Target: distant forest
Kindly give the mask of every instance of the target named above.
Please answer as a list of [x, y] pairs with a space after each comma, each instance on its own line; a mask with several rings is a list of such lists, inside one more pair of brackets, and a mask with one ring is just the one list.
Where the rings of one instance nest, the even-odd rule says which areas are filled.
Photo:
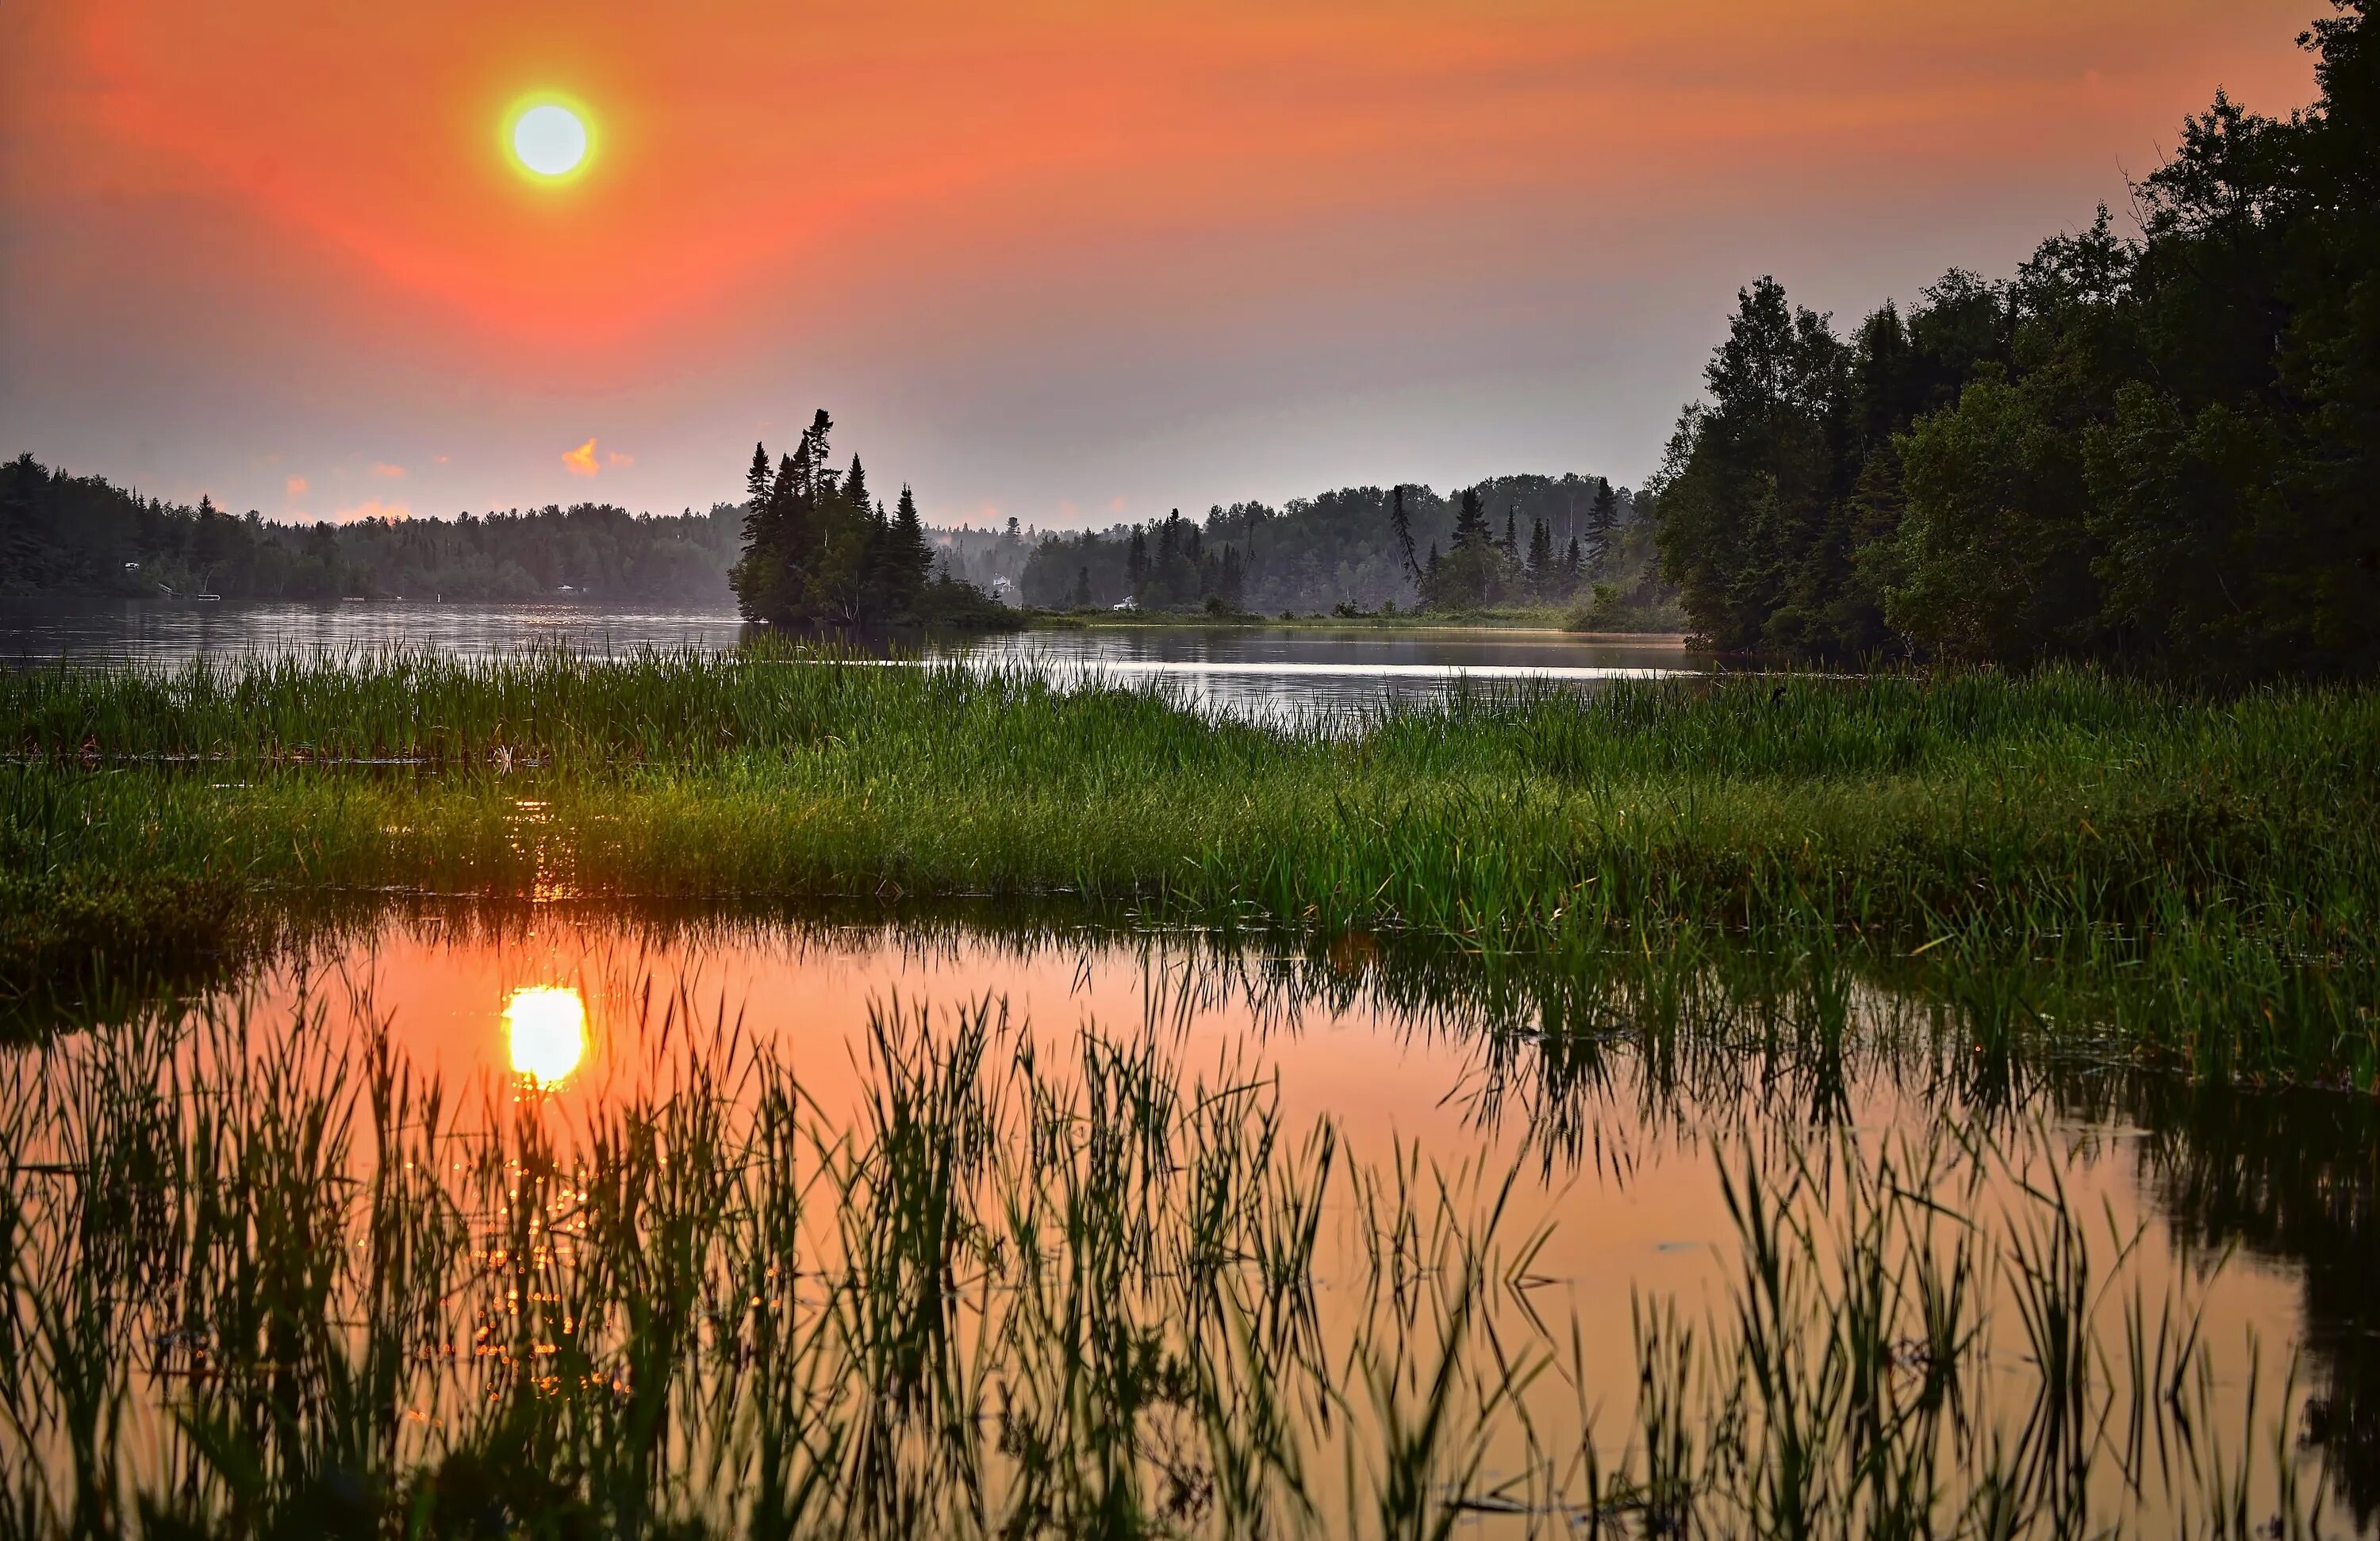
[[288, 525], [223, 512], [204, 498], [195, 509], [141, 498], [102, 479], [47, 469], [28, 455], [0, 466], [0, 592], [58, 592], [132, 598], [213, 594], [226, 600], [337, 601], [348, 597], [498, 601], [565, 598], [673, 605], [724, 604], [743, 510], [722, 504], [707, 513], [654, 517], [598, 504], [435, 519], [384, 520]]
[[[1648, 499], [1593, 476], [1498, 477], [1445, 497], [1424, 486], [1346, 488], [1275, 507], [1259, 502], [1211, 506], [1202, 519], [1173, 512], [1164, 519], [1078, 532], [963, 530], [939, 533], [953, 570], [982, 586], [1012, 588], [1021, 603], [1046, 608], [1221, 609], [1268, 614], [1423, 607], [1470, 609], [1503, 604], [1568, 605], [1591, 601], [1599, 583], [1613, 599], [1655, 606], [1665, 592], [1652, 570]], [[1465, 535], [1464, 507], [1475, 508], [1478, 524]]]
[[1913, 658], [2019, 666], [2047, 658], [2100, 659], [2204, 679], [2380, 668], [2380, 61], [2366, 0], [2335, 0], [2340, 12], [2300, 39], [2317, 55], [2318, 104], [2284, 121], [2249, 114], [2222, 96], [2185, 126], [2173, 160], [2137, 187], [2138, 238], [2119, 236], [2105, 211], [2088, 230], [2050, 239], [2008, 281], [1953, 271], [1905, 313], [1886, 302], [1842, 339], [1827, 317], [1792, 306], [1773, 278], [1748, 288], [1706, 372], [1709, 399], [1686, 409], [1657, 481], [1660, 563], [1698, 627], [1721, 648], [1809, 659]]
[[776, 464], [753, 467], [747, 502], [679, 516], [641, 516], [600, 504], [454, 517], [294, 525], [144, 498], [102, 479], [47, 468], [27, 455], [0, 466], [0, 592], [333, 601], [346, 598], [513, 601], [559, 599], [693, 606], [734, 603], [731, 576], [758, 528], [771, 551], [791, 548], [795, 528], [840, 542], [825, 562], [799, 566], [800, 584], [762, 564], [746, 569], [755, 613], [786, 620], [884, 610], [893, 567], [922, 573], [916, 590], [948, 578], [1014, 602], [1063, 609], [1132, 600], [1149, 609], [1202, 610], [1208, 602], [1266, 613], [1417, 606], [1432, 550], [1453, 552], [1463, 495], [1475, 498], [1496, 551], [1490, 585], [1448, 603], [1585, 602], [1599, 581], [1615, 601], [1659, 602], [1645, 498], [1585, 476], [1498, 478], [1448, 498], [1422, 487], [1401, 489], [1415, 558], [1408, 564], [1392, 517], [1399, 494], [1375, 488], [1341, 490], [1279, 507], [1249, 503], [1092, 533], [920, 528], [899, 562], [890, 538], [916, 508], [878, 516], [862, 470], [854, 502], [852, 471], [820, 468], [808, 439]]

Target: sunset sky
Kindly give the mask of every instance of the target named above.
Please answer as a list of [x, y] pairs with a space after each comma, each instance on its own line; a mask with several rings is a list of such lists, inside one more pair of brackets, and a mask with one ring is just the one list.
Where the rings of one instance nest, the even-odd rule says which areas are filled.
[[[2216, 87], [2277, 114], [2312, 96], [2311, 68], [2292, 42], [2320, 0], [1214, 0], [802, 6], [771, 0], [617, 3], [13, 0], [0, 10], [0, 447], [167, 496], [294, 518], [435, 514], [591, 499], [663, 512], [735, 496], [756, 438], [779, 447], [823, 404], [880, 482], [913, 481], [929, 518], [1073, 526], [1392, 479], [1448, 487], [1500, 471], [1581, 469], [1633, 483], [1649, 471], [1742, 284], [1773, 271], [1797, 298], [1850, 320], [1886, 294], [1907, 298], [1953, 263], [1998, 274], [2145, 172]], [[537, 184], [505, 149], [507, 115], [540, 91], [584, 105], [594, 152], [575, 178]]]

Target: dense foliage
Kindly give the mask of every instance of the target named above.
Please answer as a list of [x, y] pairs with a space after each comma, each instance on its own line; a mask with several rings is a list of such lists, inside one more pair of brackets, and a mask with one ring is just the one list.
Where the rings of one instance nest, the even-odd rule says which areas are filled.
[[142, 498], [101, 478], [46, 468], [28, 455], [0, 466], [0, 592], [49, 592], [129, 597], [212, 593], [226, 599], [335, 601], [347, 597], [516, 601], [561, 596], [680, 604], [718, 603], [726, 598], [725, 570], [736, 527], [732, 507], [673, 516], [638, 516], [611, 505], [588, 504], [444, 519], [380, 519], [294, 526], [227, 514], [204, 498], [195, 509]]
[[1629, 544], [1632, 526], [1649, 531], [1649, 499], [1595, 476], [1500, 476], [1443, 498], [1427, 486], [1343, 488], [1275, 508], [1257, 502], [1213, 506], [1201, 522], [1174, 512], [1163, 520], [1023, 540], [1008, 538], [1021, 564], [1014, 577], [1024, 602], [1051, 608], [1107, 607], [1129, 601], [1142, 609], [1178, 610], [1214, 605], [1263, 613], [1315, 613], [1343, 607], [1370, 611], [1387, 605], [1467, 609], [1500, 603], [1561, 604], [1588, 598], [1598, 582], [1655, 601], [1658, 584], [1641, 542]]
[[2283, 122], [2248, 113], [2223, 96], [2185, 127], [2178, 153], [2137, 188], [2143, 222], [2136, 238], [2119, 235], [2104, 211], [2089, 229], [2051, 238], [2007, 282], [1953, 271], [1905, 314], [1888, 301], [1845, 339], [1767, 278], [1746, 290], [1706, 372], [1710, 399], [1683, 414], [1658, 483], [1660, 558], [1698, 627], [1721, 647], [1810, 658], [1894, 656], [2023, 665], [2046, 658], [2099, 658], [2207, 678], [2380, 667], [2380, 68], [2367, 0], [2333, 0], [2339, 12], [2301, 39], [2318, 55], [2319, 102]]
[[991, 624], [999, 608], [974, 586], [937, 572], [910, 487], [902, 487], [896, 511], [888, 516], [880, 498], [872, 500], [863, 465], [856, 454], [846, 473], [837, 473], [830, 460], [831, 417], [820, 409], [794, 449], [771, 468], [765, 446], [757, 443], [747, 477], [743, 554], [730, 576], [739, 606], [747, 620], [781, 626], [856, 626], [911, 624]]

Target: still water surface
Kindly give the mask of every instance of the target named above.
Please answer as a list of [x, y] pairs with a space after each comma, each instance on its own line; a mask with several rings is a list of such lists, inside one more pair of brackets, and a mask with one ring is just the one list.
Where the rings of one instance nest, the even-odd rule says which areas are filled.
[[[1069, 682], [1090, 680], [1160, 688], [1195, 703], [1258, 717], [1367, 710], [1390, 701], [1430, 700], [1459, 681], [1488, 686], [1524, 681], [1588, 690], [1609, 681], [1697, 671], [1709, 666], [1674, 637], [1584, 638], [1536, 632], [1257, 629], [1186, 627], [1036, 631], [929, 645], [928, 655], [973, 664], [1031, 668]], [[735, 646], [745, 628], [729, 612], [628, 611], [574, 604], [432, 604], [359, 602], [335, 606], [0, 600], [0, 660], [117, 659], [167, 666], [201, 654], [225, 657], [333, 654], [401, 647], [483, 659], [539, 648], [563, 647], [601, 656], [646, 649], [722, 650]]]
[[[1991, 1234], [2016, 1254], [2046, 1243], [2041, 1195], [2061, 1194], [2089, 1312], [2090, 1377], [2117, 1405], [2091, 1437], [2087, 1507], [2094, 1523], [2134, 1535], [2196, 1534], [2244, 1448], [2265, 1461], [2239, 1490], [2257, 1519], [2277, 1508], [2281, 1467], [2325, 1498], [2330, 1534], [2368, 1526], [2380, 1493], [2372, 1283], [2380, 1254], [2373, 1210], [2380, 1122], [2362, 1100], [2199, 1089], [2106, 1066], [2068, 1064], [1978, 1078], [1954, 1025], [1920, 1001], [1855, 986], [1845, 1037], [1794, 1039], [1797, 1004], [1715, 986], [1694, 1028], [1645, 1038], [1630, 1030], [1649, 992], [1349, 938], [1305, 953], [1224, 946], [1201, 937], [990, 933], [964, 927], [747, 921], [639, 921], [562, 905], [492, 918], [434, 912], [381, 920], [273, 969], [239, 993], [257, 1023], [322, 1013], [310, 1031], [359, 1046], [381, 1025], [401, 1057], [453, 1086], [528, 1098], [562, 1128], [585, 1127], [705, 1030], [782, 1061], [825, 1126], [856, 1129], [883, 1088], [869, 1046], [870, 1017], [920, 1008], [945, 1024], [971, 1003], [995, 1002], [1049, 1065], [1070, 1062], [1094, 1037], [1148, 1046], [1187, 1083], [1268, 1087], [1289, 1131], [1330, 1121], [1348, 1166], [1377, 1184], [1452, 1173], [1465, 1210], [1509, 1179], [1504, 1237], [1538, 1240], [1483, 1307], [1476, 1354], [1557, 1366], [1530, 1388], [1465, 1486], [1481, 1496], [1525, 1494], [1548, 1449], [1590, 1450], [1607, 1467], [1643, 1456], [1637, 1415], [1645, 1324], [1670, 1310], [1710, 1341], [1741, 1311], [1743, 1243], [1725, 1182], [1811, 1183], [1809, 1162], [1847, 1139], [1864, 1161], [1893, 1157], [1940, 1208], [1941, 1235]], [[1962, 1411], [2012, 1442], [2039, 1433], [2022, 1302], [2009, 1268], [1984, 1285], [1994, 1335]], [[2203, 1348], [2188, 1416], [2126, 1437], [2120, 1384], [2141, 1302], [2151, 1318], [2191, 1326]], [[1378, 1304], [1357, 1284], [1366, 1236], [1348, 1234], [1343, 1195], [1314, 1279], [1324, 1336]], [[1808, 1192], [1804, 1217], [1823, 1229], [1851, 1210], [1837, 1174]], [[1484, 1496], [1469, 1523], [1512, 1535], [1528, 1520]], [[1921, 1180], [1913, 1151], [1944, 1148], [1946, 1129], [1961, 1135]], [[1969, 1499], [1956, 1465], [1937, 1475], [1951, 1506]], [[1438, 1331], [1426, 1316], [1408, 1327], [1417, 1351]]]

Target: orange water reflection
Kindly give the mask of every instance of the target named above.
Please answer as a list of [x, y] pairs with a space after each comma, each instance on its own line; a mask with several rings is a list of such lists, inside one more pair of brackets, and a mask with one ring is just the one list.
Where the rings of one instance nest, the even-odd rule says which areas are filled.
[[[1930, 1126], [1952, 1110], [1938, 1088], [1862, 1052], [1847, 1056], [1830, 1090], [1749, 1053], [1700, 1054], [1667, 1066], [1624, 1044], [1584, 1050], [1549, 1019], [1484, 1036], [1462, 991], [1443, 1001], [1399, 978], [1386, 940], [1344, 940], [1310, 959], [1229, 956], [1194, 940], [1145, 937], [1016, 941], [962, 931], [922, 933], [886, 927], [642, 926], [546, 905], [516, 923], [394, 919], [331, 962], [359, 982], [409, 1060], [452, 1079], [527, 1077], [561, 1133], [702, 1042], [756, 1045], [796, 1076], [807, 1102], [829, 1124], [857, 1120], [870, 1089], [866, 1043], [870, 1009], [1001, 1000], [1055, 1062], [1071, 1056], [1080, 1029], [1161, 1039], [1173, 1063], [1217, 1083], [1257, 1077], [1276, 1086], [1286, 1128], [1328, 1116], [1358, 1162], [1405, 1153], [1430, 1165], [1518, 1172], [1512, 1225], [1548, 1232], [1532, 1262], [1531, 1305], [1553, 1324], [1578, 1394], [1548, 1392], [1547, 1416], [1585, 1409], [1585, 1439], [1609, 1460], [1625, 1450], [1638, 1366], [1632, 1321], [1640, 1301], [1673, 1302], [1691, 1321], [1727, 1311], [1735, 1235], [1717, 1168], [1741, 1149], [1789, 1153], [1847, 1128], [1867, 1148]], [[2009, 1127], [2009, 1168], [1978, 1194], [1994, 1207], [2014, 1200], [2017, 1183], [2057, 1183], [2092, 1224], [2083, 1241], [2096, 1279], [2124, 1275], [2124, 1290], [2183, 1291], [2205, 1340], [2226, 1345], [2219, 1371], [2241, 1410], [2286, 1399], [2292, 1354], [2309, 1344], [2306, 1270], [2278, 1248], [2248, 1250], [2209, 1272], [2226, 1222], [2172, 1199], [2192, 1133], [2142, 1127], [2142, 1108], [2052, 1098]], [[2316, 1366], [2335, 1404], [2353, 1377]], [[496, 1058], [492, 1001], [503, 1001], [504, 1058]], [[1497, 1450], [1508, 1471], [1530, 1459], [1524, 1450]], [[2172, 1518], [2147, 1501], [2134, 1519]], [[285, 974], [266, 992], [296, 988]]]
[[504, 1011], [509, 1062], [514, 1072], [540, 1087], [559, 1084], [580, 1065], [587, 1050], [586, 1004], [578, 989], [565, 986], [530, 986], [513, 989]]

